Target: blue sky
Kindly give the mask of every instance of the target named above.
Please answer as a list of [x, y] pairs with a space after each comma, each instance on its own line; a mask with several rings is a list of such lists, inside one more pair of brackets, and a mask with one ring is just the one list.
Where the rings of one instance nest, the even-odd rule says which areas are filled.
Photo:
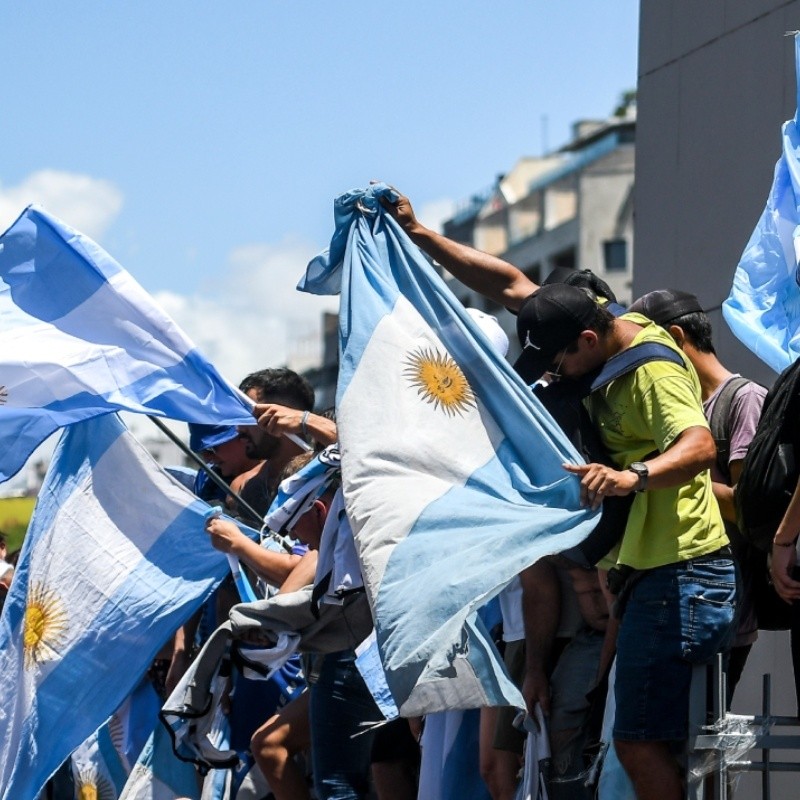
[[295, 296], [293, 289], [306, 260], [326, 245], [332, 230], [332, 199], [341, 192], [379, 177], [401, 188], [433, 223], [449, 206], [486, 187], [522, 155], [536, 155], [565, 143], [575, 119], [608, 116], [622, 91], [636, 85], [638, 3], [634, 0], [489, 3], [438, 1], [251, 2], [80, 0], [74, 4], [44, 0], [4, 7], [0, 56], [4, 77], [0, 171], [0, 223], [5, 227], [27, 202], [35, 201], [95, 238], [164, 304], [228, 377], [237, 382], [246, 371], [313, 355], [319, 311], [332, 303]]

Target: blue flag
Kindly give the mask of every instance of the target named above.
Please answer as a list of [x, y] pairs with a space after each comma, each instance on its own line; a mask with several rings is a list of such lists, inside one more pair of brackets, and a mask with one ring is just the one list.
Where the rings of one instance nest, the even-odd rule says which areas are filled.
[[207, 424], [253, 424], [253, 419], [241, 394], [222, 378], [182, 331], [121, 266], [91, 240], [33, 205], [0, 238], [0, 483], [14, 475], [38, 445], [60, 427], [104, 413], [124, 410]]
[[199, 800], [200, 794], [198, 787], [197, 774], [192, 764], [177, 758], [173, 751], [171, 738], [166, 728], [159, 723], [154, 729], [128, 779], [120, 796], [120, 800]]
[[593, 528], [597, 515], [579, 507], [579, 482], [562, 468], [564, 462], [578, 463], [579, 456], [521, 379], [499, 355], [421, 253], [379, 203], [379, 198], [394, 191], [381, 184], [341, 196], [335, 203], [336, 230], [329, 251], [312, 261], [298, 289], [321, 293], [341, 290], [339, 328], [341, 364], [337, 392], [337, 412], [345, 501], [375, 619], [376, 635], [389, 687], [402, 716], [488, 705], [522, 705], [521, 695], [508, 678], [476, 612], [520, 571], [543, 556], [578, 545]]
[[210, 548], [203, 526], [207, 505], [165, 473], [112, 413], [70, 426], [61, 437], [39, 498], [0, 623], [0, 674], [12, 689], [0, 698], [0, 800], [34, 798], [43, 784], [76, 747], [98, 728], [132, 691], [165, 641], [184, 623], [229, 570], [224, 554]]
[[[745, 248], [735, 273], [732, 289], [722, 308], [724, 317], [734, 334], [763, 361], [777, 372], [781, 372], [800, 356], [800, 182], [800, 135], [797, 110], [794, 118], [784, 123], [782, 130], [782, 154], [776, 165], [772, 187], [763, 213]], [[796, 73], [800, 85], [800, 38], [795, 36]], [[800, 109], [800, 97], [796, 105]]]
[[109, 800], [117, 800], [121, 793], [127, 779], [127, 775], [112, 741], [108, 723], [105, 723], [73, 752], [70, 759], [75, 790], [75, 797], [80, 798], [109, 798]]

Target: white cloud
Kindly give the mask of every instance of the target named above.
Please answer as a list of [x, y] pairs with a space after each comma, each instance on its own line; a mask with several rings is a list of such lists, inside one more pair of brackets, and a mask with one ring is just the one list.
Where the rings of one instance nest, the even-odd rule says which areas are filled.
[[287, 364], [298, 371], [318, 364], [321, 356], [321, 313], [338, 309], [338, 298], [320, 297], [298, 292], [295, 287], [309, 260], [319, 249], [309, 243], [289, 238], [277, 244], [252, 244], [235, 248], [217, 277], [190, 297], [162, 291], [155, 297], [224, 376], [235, 385], [247, 374], [255, 370]]
[[29, 203], [37, 203], [72, 227], [96, 239], [100, 237], [119, 213], [123, 203], [123, 194], [112, 182], [87, 175], [48, 169], [44, 169], [32, 173], [16, 186], [0, 187], [0, 230], [6, 230]]

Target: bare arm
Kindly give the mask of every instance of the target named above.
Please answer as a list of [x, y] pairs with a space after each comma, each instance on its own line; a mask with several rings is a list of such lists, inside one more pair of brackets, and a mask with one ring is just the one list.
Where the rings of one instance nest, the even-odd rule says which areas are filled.
[[335, 422], [317, 414], [309, 413], [303, 426], [304, 411], [275, 404], [256, 404], [253, 409], [253, 414], [256, 418], [259, 426], [272, 435], [278, 436], [284, 433], [291, 433], [302, 436], [308, 435], [322, 445], [326, 446], [337, 441], [337, 428]]
[[534, 714], [536, 704], [540, 704], [544, 714], [550, 714], [550, 687], [547, 671], [560, 615], [560, 590], [558, 578], [553, 566], [543, 559], [522, 572], [520, 576], [523, 591], [522, 598], [526, 653], [526, 665], [522, 691], [529, 714]]
[[742, 459], [730, 462], [729, 467], [732, 486], [717, 482], [712, 482], [712, 486], [713, 492], [718, 502], [723, 519], [729, 522], [736, 523], [737, 521], [734, 500], [734, 488], [741, 475], [743, 461]]
[[253, 569], [263, 580], [277, 587], [281, 586], [302, 557], [298, 555], [276, 552], [265, 549], [241, 532], [233, 521], [216, 518], [212, 518], [206, 522], [206, 531], [210, 536], [212, 545], [220, 551], [233, 554]]
[[[710, 467], [716, 455], [715, 443], [709, 430], [701, 426], [693, 426], [683, 431], [666, 451], [645, 462], [649, 471], [647, 489], [662, 489], [684, 484], [702, 471]], [[630, 470], [617, 470], [601, 464], [594, 463], [585, 465], [564, 464], [566, 470], [581, 477], [581, 504], [598, 508], [604, 496], [623, 496], [635, 491], [638, 484], [638, 476]]]
[[203, 614], [203, 607], [200, 607], [186, 623], [177, 630], [173, 640], [173, 651], [171, 655], [170, 664], [166, 678], [166, 688], [167, 694], [171, 694], [190, 665], [192, 647], [197, 629]]
[[791, 576], [796, 564], [796, 548], [794, 544], [800, 531], [800, 480], [796, 487], [788, 507], [776, 532], [773, 541], [770, 569], [775, 589], [779, 596], [787, 602], [791, 602], [800, 599], [800, 582], [794, 580]]
[[427, 228], [417, 220], [410, 202], [407, 197], [401, 195], [394, 205], [385, 199], [380, 200], [385, 207], [416, 245], [463, 283], [488, 298], [514, 311], [520, 308], [524, 300], [540, 287], [515, 266], [498, 258], [447, 238]]
[[279, 593], [287, 593], [299, 590], [313, 583], [316, 571], [318, 556], [317, 550], [311, 550], [304, 554], [300, 559], [294, 568], [280, 587]]

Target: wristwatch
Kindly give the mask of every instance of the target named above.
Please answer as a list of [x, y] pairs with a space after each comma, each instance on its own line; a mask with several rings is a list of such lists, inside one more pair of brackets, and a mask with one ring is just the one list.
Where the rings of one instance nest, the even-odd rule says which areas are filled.
[[639, 481], [635, 489], [636, 492], [646, 491], [649, 474], [649, 470], [646, 464], [642, 462], [634, 462], [629, 465], [628, 469], [636, 474], [639, 480]]

